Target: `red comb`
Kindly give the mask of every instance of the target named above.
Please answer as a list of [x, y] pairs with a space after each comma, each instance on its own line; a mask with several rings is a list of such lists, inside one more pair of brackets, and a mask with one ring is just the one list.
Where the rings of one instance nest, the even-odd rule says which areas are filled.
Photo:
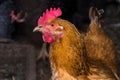
[[39, 18], [38, 23], [39, 26], [44, 26], [49, 19], [54, 19], [62, 15], [62, 12], [60, 8], [56, 9], [57, 8], [50, 8], [50, 10], [47, 9], [45, 13], [43, 13], [43, 15]]

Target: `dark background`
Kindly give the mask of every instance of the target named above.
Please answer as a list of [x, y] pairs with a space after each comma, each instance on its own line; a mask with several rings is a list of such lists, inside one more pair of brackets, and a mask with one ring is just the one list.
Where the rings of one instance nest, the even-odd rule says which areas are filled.
[[[37, 58], [40, 52], [40, 49], [43, 43], [43, 41], [41, 37], [41, 33], [33, 33], [33, 28], [37, 25], [37, 21], [38, 19], [46, 9], [48, 9], [51, 7], [59, 7], [62, 9], [63, 13], [61, 17], [62, 18], [67, 20], [73, 23], [78, 29], [79, 30], [85, 32], [89, 24], [88, 12], [90, 7], [93, 6], [98, 8], [99, 9], [104, 9], [104, 13], [102, 17], [101, 18], [101, 22], [105, 31], [110, 38], [114, 41], [117, 51], [120, 54], [120, 6], [120, 0], [0, 0], [0, 65], [0, 80], [6, 80], [4, 79], [11, 80], [21, 80], [47, 80], [49, 79], [51, 75], [48, 58], [44, 59], [45, 60], [41, 59], [37, 60]], [[11, 19], [10, 15], [9, 15], [12, 10], [14, 10], [16, 14], [20, 12], [21, 11], [28, 14], [28, 15], [25, 21], [21, 23], [17, 22], [12, 22]], [[119, 54], [118, 57], [119, 58], [120, 55]]]

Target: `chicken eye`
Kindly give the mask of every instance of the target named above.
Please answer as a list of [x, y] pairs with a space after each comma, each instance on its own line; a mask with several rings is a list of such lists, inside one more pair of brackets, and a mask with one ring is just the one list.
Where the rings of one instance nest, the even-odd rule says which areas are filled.
[[54, 24], [51, 24], [51, 27], [54, 27]]

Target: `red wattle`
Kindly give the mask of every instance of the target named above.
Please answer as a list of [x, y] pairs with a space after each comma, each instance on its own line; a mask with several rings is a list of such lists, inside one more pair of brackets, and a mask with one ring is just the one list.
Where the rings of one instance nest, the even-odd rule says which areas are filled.
[[52, 43], [54, 40], [54, 36], [47, 34], [49, 33], [44, 33], [46, 34], [43, 34], [43, 37], [42, 35], [44, 42]]

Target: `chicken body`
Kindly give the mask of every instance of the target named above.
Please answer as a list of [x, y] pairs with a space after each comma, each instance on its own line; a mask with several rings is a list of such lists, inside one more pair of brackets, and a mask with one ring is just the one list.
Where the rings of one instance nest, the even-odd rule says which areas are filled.
[[[50, 43], [49, 59], [51, 64], [51, 68], [52, 74], [51, 80], [117, 80], [114, 75], [110, 68], [103, 63], [103, 62], [99, 60], [95, 60], [94, 57], [89, 57], [87, 53], [88, 50], [90, 51], [92, 50], [86, 49], [88, 48], [85, 41], [85, 37], [79, 33], [79, 32], [72, 23], [69, 22], [65, 20], [60, 19], [55, 16], [54, 15], [59, 15], [55, 12], [61, 13], [60, 9], [52, 9], [49, 11], [47, 10], [45, 14], [39, 19], [40, 25], [38, 23], [38, 27], [37, 27], [33, 30], [36, 31], [36, 30], [42, 32], [43, 36], [43, 40], [46, 42]], [[49, 13], [51, 14], [55, 13], [54, 14], [50, 16]], [[51, 19], [51, 16], [54, 17]], [[44, 22], [41, 21], [45, 20], [44, 21]], [[50, 19], [48, 19], [49, 17]], [[41, 26], [42, 24], [42, 28]]]
[[86, 48], [85, 48], [83, 40], [84, 40], [83, 36], [77, 31], [74, 25], [67, 21], [61, 19], [57, 19], [54, 21], [60, 25], [60, 26], [64, 26], [64, 34], [60, 41], [61, 42], [58, 42], [56, 41], [51, 44], [50, 51], [50, 59], [52, 71], [52, 80], [116, 80], [116, 79], [112, 72], [107, 66], [101, 66], [104, 64], [99, 61], [97, 62], [93, 59], [89, 59], [86, 55]]
[[56, 22], [54, 23], [58, 23], [60, 26], [64, 26], [64, 30], [63, 34], [64, 33], [60, 41], [61, 42], [55, 41], [51, 44], [50, 51], [50, 59], [52, 71], [53, 77], [52, 75], [52, 80], [76, 80], [75, 78], [81, 75], [87, 75], [88, 71], [89, 73], [88, 65], [85, 59], [86, 59], [85, 56], [86, 56], [83, 51], [83, 42], [81, 37], [82, 37], [75, 27], [74, 25], [67, 21], [60, 19], [53, 20]]
[[119, 80], [117, 69], [117, 61], [116, 63], [117, 59], [116, 55], [116, 49], [115, 51], [114, 45], [111, 39], [109, 39], [106, 35], [104, 31], [101, 27], [101, 25], [98, 19], [99, 19], [99, 15], [96, 15], [96, 13], [98, 13], [96, 9], [92, 8], [90, 10], [89, 16], [91, 20], [91, 22], [89, 26], [88, 32], [86, 33], [85, 42], [87, 53], [88, 57], [93, 59], [96, 60], [101, 61], [105, 64], [102, 65], [105, 65], [109, 67], [110, 69], [114, 74], [118, 80]]

